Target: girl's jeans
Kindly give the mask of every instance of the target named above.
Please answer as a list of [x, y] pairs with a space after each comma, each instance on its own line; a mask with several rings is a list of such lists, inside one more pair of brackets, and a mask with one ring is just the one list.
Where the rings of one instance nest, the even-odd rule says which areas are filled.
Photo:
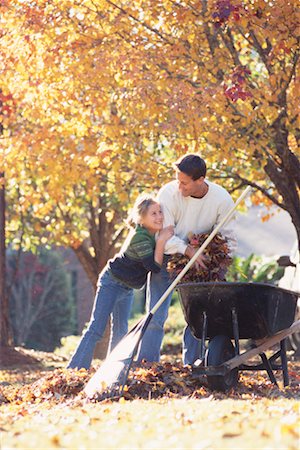
[[128, 331], [128, 321], [133, 300], [133, 290], [113, 277], [109, 270], [104, 270], [99, 276], [96, 295], [90, 321], [87, 329], [81, 339], [78, 346], [67, 367], [70, 368], [84, 368], [89, 369], [93, 356], [94, 351], [96, 344], [103, 336], [109, 317], [111, 315], [111, 334], [108, 352], [109, 353]]
[[[171, 293], [155, 313], [148, 326], [142, 340], [139, 350], [137, 359], [139, 362], [144, 359], [150, 362], [158, 362], [160, 359], [160, 350], [164, 334], [164, 324], [167, 318], [169, 306], [171, 301], [172, 293]], [[151, 272], [150, 282], [147, 287], [147, 311], [151, 310], [172, 282], [166, 269], [167, 259], [165, 256], [163, 266], [160, 272], [155, 274]], [[190, 328], [186, 325], [183, 335], [183, 347], [182, 351], [183, 365], [192, 364], [200, 357], [201, 345], [201, 340], [196, 339], [191, 333]]]

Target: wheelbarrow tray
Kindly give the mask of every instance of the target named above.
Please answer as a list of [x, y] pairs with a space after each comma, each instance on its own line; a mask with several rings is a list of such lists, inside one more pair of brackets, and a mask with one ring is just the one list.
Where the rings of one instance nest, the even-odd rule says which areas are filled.
[[195, 337], [201, 340], [204, 315], [206, 313], [207, 321], [207, 337], [211, 338], [221, 334], [233, 339], [232, 318], [233, 308], [237, 315], [240, 339], [261, 339], [275, 334], [282, 330], [289, 328], [294, 321], [297, 303], [298, 294], [294, 292], [268, 284], [259, 283], [203, 282], [183, 283], [177, 286], [177, 289], [186, 321]]

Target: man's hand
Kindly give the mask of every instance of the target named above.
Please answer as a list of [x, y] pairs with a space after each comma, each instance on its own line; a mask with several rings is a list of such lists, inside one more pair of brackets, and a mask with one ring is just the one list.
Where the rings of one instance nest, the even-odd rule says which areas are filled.
[[[207, 267], [205, 263], [207, 259], [203, 254], [200, 254], [197, 258], [194, 264], [195, 264], [196, 269], [199, 270], [200, 267], [204, 269], [207, 269]], [[185, 250], [185, 254], [190, 260], [194, 256], [197, 250], [192, 247], [193, 246], [188, 245], [186, 251]]]

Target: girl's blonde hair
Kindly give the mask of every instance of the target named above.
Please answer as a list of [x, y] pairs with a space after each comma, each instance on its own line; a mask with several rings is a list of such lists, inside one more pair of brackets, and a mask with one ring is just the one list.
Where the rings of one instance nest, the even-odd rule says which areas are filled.
[[144, 217], [148, 210], [151, 205], [155, 204], [159, 203], [158, 202], [155, 196], [150, 194], [141, 194], [136, 200], [133, 206], [133, 207], [129, 213], [127, 220], [127, 224], [132, 227], [134, 227], [138, 224], [139, 224], [142, 217]]

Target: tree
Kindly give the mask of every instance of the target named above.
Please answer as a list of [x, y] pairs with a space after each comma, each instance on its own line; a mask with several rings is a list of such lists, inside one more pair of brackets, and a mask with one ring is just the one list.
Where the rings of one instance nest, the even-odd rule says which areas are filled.
[[257, 189], [256, 202], [264, 201], [268, 204], [273, 203], [289, 212], [300, 240], [299, 168], [299, 79], [296, 75], [299, 68], [299, 12], [295, 1], [243, 1], [218, 0], [214, 1], [197, 1], [185, 3], [165, 1], [158, 4], [148, 1], [122, 3], [122, 8], [112, 1], [107, 1], [111, 8], [119, 12], [119, 32], [136, 48], [144, 48], [143, 64], [144, 70], [137, 82], [145, 100], [146, 91], [151, 93], [152, 110], [159, 105], [156, 121], [158, 133], [172, 144], [184, 147], [188, 144], [199, 150], [210, 160], [223, 182], [229, 181], [230, 190], [245, 184], [250, 184]]
[[[5, 212], [6, 208], [5, 187], [5, 174], [0, 168], [0, 306], [1, 311], [0, 322], [0, 346], [5, 346], [11, 342], [11, 332], [9, 320], [9, 306], [7, 293], [6, 288], [6, 216]], [[0, 117], [3, 117], [4, 113], [2, 94], [1, 88], [0, 90]], [[3, 133], [3, 128], [2, 121], [0, 121], [0, 138]]]
[[[66, 45], [65, 36], [68, 29], [64, 24], [61, 39], [53, 32], [52, 16], [48, 18], [48, 28], [39, 22], [39, 9], [42, 2], [32, 8], [28, 5], [21, 5], [13, 11], [8, 8], [7, 28], [2, 37], [3, 48], [5, 53], [3, 75], [6, 85], [4, 92], [6, 105], [11, 110], [3, 119], [5, 145], [3, 163], [8, 172], [8, 190], [10, 198], [8, 213], [9, 220], [8, 235], [13, 244], [28, 249], [41, 243], [48, 245], [52, 243], [70, 246], [74, 250], [95, 287], [98, 274], [117, 249], [125, 227], [123, 222], [128, 205], [141, 188], [152, 186], [159, 164], [155, 157], [154, 146], [151, 141], [143, 142], [138, 133], [125, 133], [122, 120], [115, 111], [114, 99], [116, 82], [112, 76], [112, 83], [105, 85], [107, 93], [95, 74], [85, 86], [80, 79], [78, 71], [73, 75], [74, 65], [85, 52], [74, 58], [73, 43]], [[52, 45], [58, 46], [63, 58], [60, 62], [55, 59], [49, 64], [45, 64], [53, 52]], [[67, 80], [65, 72], [59, 73], [63, 64], [70, 70], [71, 85]], [[153, 159], [152, 172], [148, 173], [149, 159]], [[95, 97], [89, 99], [90, 91], [99, 92]], [[109, 57], [110, 50], [107, 46], [105, 57]], [[91, 68], [96, 64], [90, 61]], [[74, 33], [75, 39], [80, 33]], [[139, 185], [135, 182], [139, 176]]]
[[37, 237], [45, 243], [51, 239], [74, 248], [94, 285], [100, 269], [115, 250], [122, 232], [121, 224], [127, 209], [137, 192], [146, 187], [156, 188], [171, 177], [172, 170], [170, 162], [188, 150], [200, 151], [211, 166], [210, 177], [220, 179], [232, 193], [248, 183], [256, 189], [252, 202], [274, 203], [289, 212], [300, 238], [299, 172], [298, 148], [299, 138], [298, 112], [299, 104], [299, 46], [297, 6], [296, 1], [232, 0], [193, 0], [186, 2], [140, 0], [133, 2], [125, 0], [120, 4], [110, 0], [82, 1], [56, 0], [52, 2], [8, 0], [2, 4], [3, 26], [1, 37], [2, 87], [5, 112], [2, 118], [4, 167], [9, 172], [8, 191], [15, 204], [9, 212], [8, 236], [13, 235], [32, 246], [32, 220]]
[[[136, 117], [134, 126], [118, 113], [114, 99], [121, 95], [122, 88], [110, 71], [104, 80], [98, 80], [96, 59], [87, 60], [86, 54], [96, 43], [89, 43], [89, 49], [82, 40], [81, 30], [76, 30], [69, 7], [65, 12], [66, 3], [61, 7], [57, 2], [53, 6], [40, 3], [32, 5], [20, 5], [13, 13], [14, 28], [7, 26], [6, 62], [15, 57], [20, 65], [18, 84], [12, 75], [16, 68], [6, 63], [5, 75], [16, 109], [15, 114], [4, 121], [6, 144], [5, 164], [10, 174], [8, 187], [13, 208], [9, 210], [9, 232], [13, 232], [15, 243], [33, 246], [32, 222], [39, 240], [67, 245], [74, 249], [93, 284], [96, 284], [97, 276], [109, 257], [113, 255], [125, 227], [123, 222], [128, 205], [142, 188], [152, 187], [160, 165], [155, 155], [155, 144], [139, 135]], [[99, 57], [99, 62], [111, 60], [111, 45], [106, 45]], [[73, 29], [72, 41], [66, 42], [65, 37]], [[12, 36], [19, 35], [19, 43], [15, 45]], [[60, 18], [53, 28], [54, 16]], [[150, 160], [152, 164], [150, 173], [148, 169]], [[110, 64], [116, 65], [115, 58]], [[70, 76], [66, 78], [66, 70]]]
[[[274, 203], [289, 212], [299, 237], [299, 161], [297, 157], [296, 143], [299, 138], [297, 116], [299, 101], [299, 82], [296, 77], [299, 58], [299, 40], [296, 2], [279, 0], [274, 4], [263, 0], [251, 1], [226, 0], [179, 2], [142, 0], [132, 3], [124, 1], [121, 6], [110, 0], [76, 2], [65, 0], [49, 4], [42, 1], [31, 3], [6, 2], [18, 5], [13, 19], [19, 21], [19, 50], [14, 49], [14, 54], [21, 66], [21, 77], [25, 83], [26, 97], [22, 103], [25, 134], [22, 139], [24, 145], [30, 141], [32, 161], [36, 160], [34, 148], [38, 147], [41, 161], [48, 164], [46, 155], [40, 156], [44, 149], [52, 149], [48, 159], [53, 161], [53, 152], [62, 161], [72, 161], [77, 168], [96, 166], [103, 151], [111, 150], [110, 156], [116, 164], [116, 172], [126, 169], [123, 159], [137, 167], [139, 162], [127, 157], [132, 148], [149, 158], [145, 148], [152, 142], [172, 148], [171, 157], [190, 148], [201, 151], [232, 190], [244, 184], [252, 184], [257, 190], [257, 201], [265, 200], [267, 204]], [[73, 152], [80, 144], [82, 149], [81, 156]], [[218, 155], [222, 151], [222, 161]]]
[[9, 308], [7, 292], [6, 287], [6, 256], [5, 233], [5, 194], [4, 177], [4, 173], [0, 173], [1, 184], [0, 189], [0, 303], [1, 307], [0, 328], [0, 345], [5, 346], [11, 342], [11, 333], [9, 319]]

